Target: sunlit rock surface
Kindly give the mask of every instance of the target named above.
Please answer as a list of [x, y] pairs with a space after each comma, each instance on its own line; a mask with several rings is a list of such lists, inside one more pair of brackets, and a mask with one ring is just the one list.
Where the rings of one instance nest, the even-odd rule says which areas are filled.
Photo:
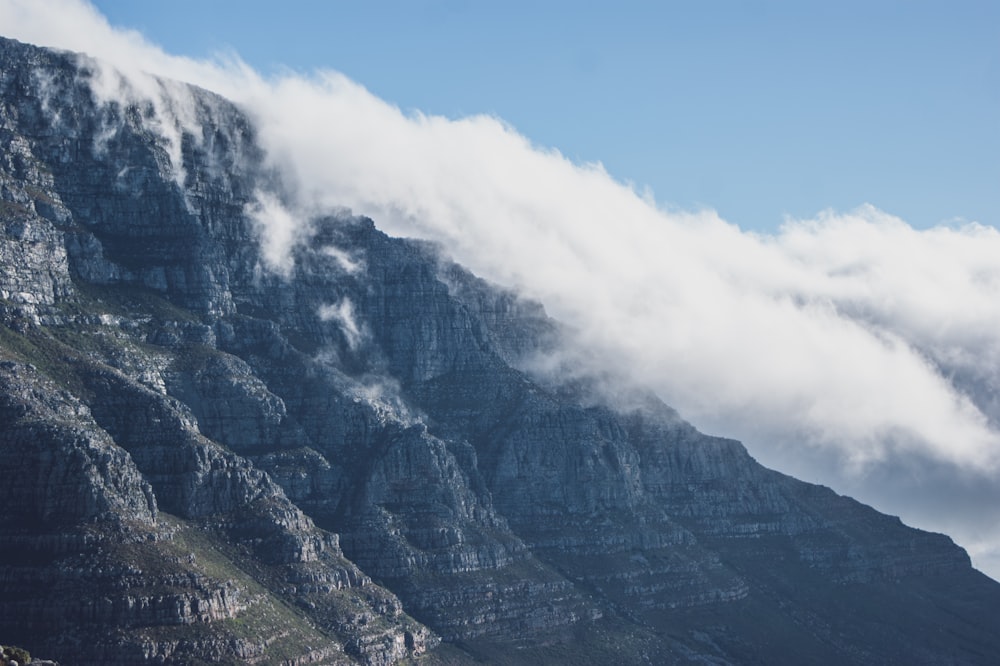
[[738, 442], [702, 435], [652, 396], [626, 411], [603, 404], [588, 387], [530, 375], [525, 364], [559, 345], [560, 328], [536, 305], [477, 279], [425, 244], [387, 237], [369, 220], [341, 212], [301, 222], [309, 231], [280, 267], [262, 253], [261, 199], [282, 200], [280, 174], [266, 172], [250, 119], [220, 97], [173, 82], [160, 82], [157, 104], [119, 82], [119, 102], [94, 96], [94, 79], [111, 77], [107, 68], [87, 58], [0, 40], [0, 573], [5, 597], [0, 609], [2, 639], [69, 663], [359, 663], [495, 661], [509, 663], [994, 663], [1000, 651], [1000, 586], [971, 568], [966, 553], [944, 536], [914, 530], [857, 502], [758, 466]]

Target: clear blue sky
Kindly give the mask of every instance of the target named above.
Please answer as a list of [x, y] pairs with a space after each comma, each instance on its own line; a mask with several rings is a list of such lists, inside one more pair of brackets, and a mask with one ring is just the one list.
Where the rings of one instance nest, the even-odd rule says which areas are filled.
[[984, 0], [753, 1], [692, 0], [681, 2], [468, 2], [460, 0], [352, 1], [97, 0], [93, 3], [115, 25], [133, 27], [170, 52], [198, 57], [229, 47], [260, 71], [337, 69], [399, 107], [450, 116], [489, 112], [506, 120], [537, 144], [556, 148], [575, 161], [601, 161], [616, 178], [652, 188], [659, 203], [684, 207], [709, 206], [745, 229], [773, 230], [787, 214], [806, 217], [828, 207], [844, 210], [869, 202], [922, 228], [954, 217], [1000, 226], [1000, 2]]

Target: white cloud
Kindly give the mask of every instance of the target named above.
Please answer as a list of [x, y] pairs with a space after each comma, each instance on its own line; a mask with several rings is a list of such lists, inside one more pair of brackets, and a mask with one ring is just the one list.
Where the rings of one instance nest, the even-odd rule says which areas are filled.
[[319, 249], [320, 252], [333, 258], [344, 272], [351, 275], [361, 273], [364, 269], [365, 265], [363, 261], [350, 253], [334, 245], [325, 245]]
[[[973, 227], [920, 232], [868, 206], [843, 217], [827, 214], [815, 221], [789, 224], [776, 238], [746, 234], [711, 213], [665, 213], [607, 175], [599, 166], [576, 166], [555, 152], [539, 150], [495, 118], [477, 117], [456, 120], [404, 114], [344, 78], [327, 74], [314, 80], [288, 79], [278, 82], [275, 93], [251, 105], [261, 112], [263, 138], [282, 173], [292, 178], [302, 206], [349, 205], [396, 233], [436, 239], [474, 271], [540, 299], [554, 315], [575, 327], [586, 358], [597, 358], [595, 370], [623, 362], [695, 421], [715, 421], [734, 434], [757, 433], [763, 441], [793, 438], [808, 445], [839, 448], [852, 466], [880, 461], [897, 452], [914, 451], [960, 466], [997, 469], [1000, 439], [985, 415], [951, 380], [955, 362], [997, 353], [998, 280], [988, 255], [1000, 256], [1000, 236], [992, 229]], [[288, 123], [285, 109], [307, 109]]]
[[[946, 510], [955, 489], [974, 483], [994, 489], [1000, 470], [1000, 236], [995, 228], [967, 224], [920, 231], [868, 205], [848, 213], [825, 212], [811, 220], [790, 220], [775, 236], [748, 234], [709, 211], [670, 212], [609, 176], [599, 164], [576, 165], [554, 150], [540, 149], [496, 117], [476, 116], [454, 120], [402, 112], [334, 71], [265, 81], [233, 57], [208, 64], [167, 55], [134, 33], [113, 30], [90, 6], [67, 0], [47, 3], [0, 1], [0, 23], [8, 35], [38, 43], [86, 51], [112, 61], [128, 75], [142, 69], [200, 84], [235, 99], [254, 115], [270, 160], [288, 182], [288, 206], [312, 214], [343, 206], [371, 216], [388, 232], [440, 241], [457, 260], [486, 278], [523, 290], [578, 332], [568, 358], [588, 371], [622, 374], [647, 384], [702, 428], [741, 438], [762, 461], [880, 502], [913, 524], [946, 529], [976, 547], [977, 563], [995, 562], [1000, 549], [997, 515], [964, 515], [906, 501], [930, 492]], [[296, 238], [296, 216], [263, 195], [255, 212], [265, 232], [264, 261], [280, 271]], [[350, 308], [342, 318], [342, 302], [329, 311], [350, 337]], [[885, 491], [885, 479], [904, 479], [894, 494]], [[976, 497], [999, 499], [1000, 491], [985, 491]]]
[[335, 304], [321, 306], [318, 313], [321, 321], [333, 321], [337, 323], [347, 342], [349, 348], [353, 351], [357, 350], [365, 335], [365, 331], [356, 319], [353, 302], [345, 297]]
[[307, 232], [306, 223], [287, 208], [273, 193], [256, 190], [254, 202], [246, 208], [246, 213], [254, 223], [261, 238], [261, 255], [265, 268], [284, 277], [290, 276], [294, 267], [292, 251], [301, 236]]
[[184, 57], [170, 55], [148, 41], [138, 32], [114, 27], [90, 4], [82, 0], [1, 0], [0, 5], [0, 25], [3, 36], [42, 46], [85, 53], [114, 64], [117, 69], [129, 75], [136, 84], [143, 73], [152, 73], [197, 84], [224, 94], [228, 87], [242, 83], [233, 79], [233, 74], [238, 72], [247, 79], [253, 79], [257, 76], [235, 57], [221, 56], [216, 63], [207, 63]]

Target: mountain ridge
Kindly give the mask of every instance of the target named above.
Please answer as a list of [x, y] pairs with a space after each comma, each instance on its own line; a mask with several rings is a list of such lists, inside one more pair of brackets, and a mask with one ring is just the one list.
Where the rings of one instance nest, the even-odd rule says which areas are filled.
[[100, 64], [83, 57], [1, 40], [0, 104], [0, 259], [1, 470], [4, 478], [26, 480], [3, 490], [0, 569], [10, 601], [0, 613], [0, 631], [13, 642], [63, 660], [296, 663], [391, 663], [403, 660], [607, 660], [616, 647], [625, 661], [662, 659], [679, 662], [988, 663], [999, 651], [1000, 586], [972, 569], [966, 554], [946, 537], [915, 530], [831, 491], [762, 468], [736, 441], [702, 435], [658, 399], [625, 411], [601, 404], [583, 386], [545, 383], [521, 368], [523, 360], [558, 346], [559, 328], [540, 307], [472, 276], [425, 243], [388, 237], [369, 219], [340, 212], [314, 218], [280, 270], [268, 263], [260, 202], [281, 199], [280, 175], [268, 172], [249, 117], [213, 93], [162, 82], [158, 101], [129, 93], [121, 103], [94, 94]]

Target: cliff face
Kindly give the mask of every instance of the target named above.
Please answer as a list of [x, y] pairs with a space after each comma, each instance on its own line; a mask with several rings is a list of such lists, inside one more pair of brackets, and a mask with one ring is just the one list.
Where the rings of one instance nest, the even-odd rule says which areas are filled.
[[107, 87], [108, 70], [84, 58], [0, 40], [0, 506], [0, 579], [5, 583], [0, 625], [4, 639], [64, 660], [298, 663], [390, 663], [404, 658], [580, 661], [986, 663], [1000, 651], [1000, 586], [971, 569], [966, 554], [946, 537], [917, 531], [836, 493], [763, 469], [737, 442], [704, 436], [655, 398], [627, 412], [597, 403], [580, 387], [542, 382], [519, 369], [521, 359], [558, 345], [559, 329], [538, 306], [482, 282], [423, 244], [384, 236], [370, 220], [342, 214], [313, 220], [284, 273], [263, 262], [255, 208], [263, 195], [281, 199], [277, 177], [263, 171], [252, 125], [234, 106], [205, 91], [158, 81], [159, 98], [138, 95], [120, 78], [118, 101], [97, 98], [95, 79]]

